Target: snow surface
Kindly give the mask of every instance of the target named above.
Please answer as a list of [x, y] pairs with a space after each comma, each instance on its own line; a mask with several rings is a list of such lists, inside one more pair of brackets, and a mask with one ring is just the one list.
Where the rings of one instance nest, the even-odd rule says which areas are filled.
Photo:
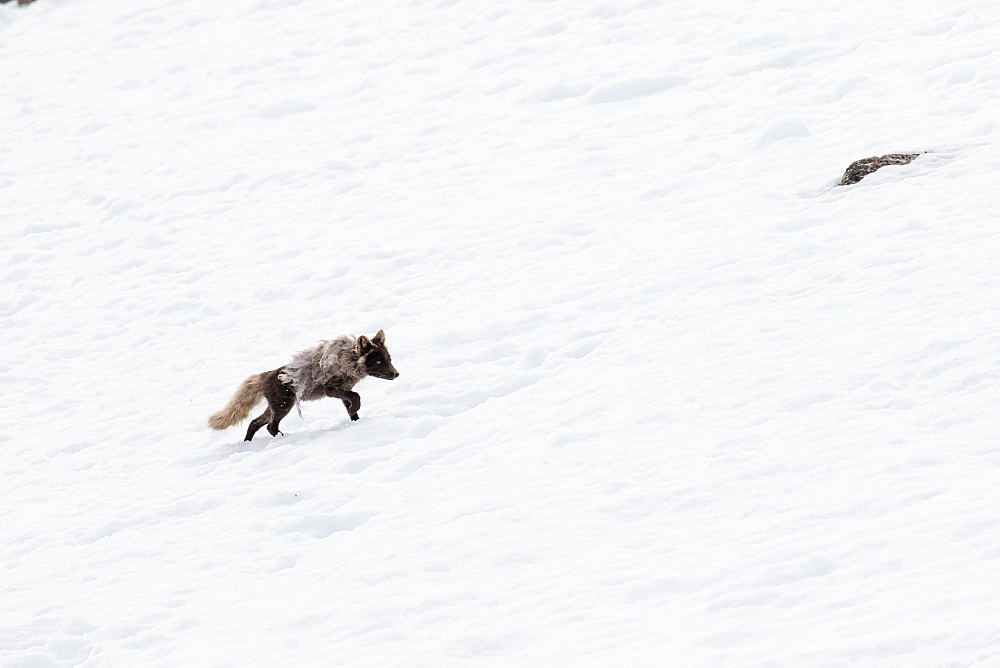
[[[586, 0], [523, 1], [43, 0], [0, 7], [0, 407], [0, 663], [5, 667], [185, 665], [1000, 665], [1000, 329], [998, 170], [1000, 163], [1000, 24], [995, 3]], [[311, 402], [281, 424], [286, 435], [243, 443], [244, 426], [213, 433], [204, 424], [249, 373], [275, 368], [319, 339], [384, 330], [400, 379], [363, 381], [361, 421], [352, 424], [338, 401]], [[927, 152], [910, 165], [885, 168], [850, 187], [833, 187], [852, 160], [892, 152]]]

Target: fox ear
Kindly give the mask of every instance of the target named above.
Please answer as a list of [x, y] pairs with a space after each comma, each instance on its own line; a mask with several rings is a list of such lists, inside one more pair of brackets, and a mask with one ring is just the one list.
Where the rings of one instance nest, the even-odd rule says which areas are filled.
[[366, 336], [362, 335], [357, 338], [355, 349], [358, 354], [363, 354], [367, 352], [372, 348], [372, 343]]
[[372, 338], [372, 342], [377, 345], [381, 346], [385, 346], [385, 336], [384, 331], [380, 329], [376, 335]]

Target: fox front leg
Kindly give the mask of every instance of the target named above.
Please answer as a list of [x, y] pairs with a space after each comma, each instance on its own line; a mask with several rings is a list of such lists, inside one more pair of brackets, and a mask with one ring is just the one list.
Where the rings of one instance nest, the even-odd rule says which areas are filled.
[[361, 403], [360, 395], [352, 391], [328, 386], [326, 389], [327, 396], [341, 399], [346, 409], [351, 420], [355, 421], [359, 419], [358, 413]]

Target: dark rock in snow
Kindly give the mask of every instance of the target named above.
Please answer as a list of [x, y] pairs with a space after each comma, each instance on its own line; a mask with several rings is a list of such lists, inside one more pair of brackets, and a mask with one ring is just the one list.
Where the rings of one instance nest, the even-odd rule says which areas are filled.
[[895, 153], [882, 156], [874, 156], [858, 160], [850, 164], [838, 185], [848, 185], [857, 183], [867, 175], [886, 165], [902, 165], [907, 164], [917, 158], [919, 154], [907, 154]]

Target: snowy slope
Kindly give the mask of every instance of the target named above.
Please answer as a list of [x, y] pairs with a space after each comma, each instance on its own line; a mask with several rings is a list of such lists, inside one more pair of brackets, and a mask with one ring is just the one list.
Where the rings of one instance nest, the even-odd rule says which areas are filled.
[[[843, 665], [1000, 665], [999, 503], [1000, 289], [996, 192], [1000, 106], [1000, 24], [992, 2], [837, 3], [648, 1], [386, 2], [131, 0], [41, 0], [29, 6], [0, 5], [0, 404], [7, 418], [0, 436], [0, 666], [155, 665]], [[310, 403], [283, 421], [284, 437], [208, 431], [205, 421], [250, 373], [275, 368], [320, 339], [385, 330], [400, 379], [363, 381], [361, 420], [352, 424], [337, 401]], [[851, 160], [900, 150], [925, 153], [910, 165], [884, 168], [853, 187], [834, 187]]]

